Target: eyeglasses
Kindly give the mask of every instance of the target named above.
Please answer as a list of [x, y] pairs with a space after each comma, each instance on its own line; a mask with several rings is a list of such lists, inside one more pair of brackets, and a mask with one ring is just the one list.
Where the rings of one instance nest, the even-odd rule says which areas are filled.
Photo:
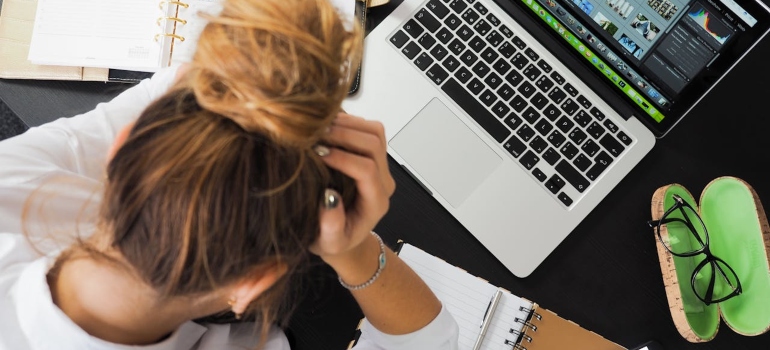
[[[659, 240], [668, 252], [675, 256], [682, 257], [693, 257], [704, 253], [705, 258], [696, 265], [691, 275], [691, 286], [696, 296], [707, 305], [724, 301], [741, 294], [742, 288], [736, 273], [726, 262], [711, 253], [709, 247], [709, 237], [707, 228], [696, 210], [686, 201], [674, 193], [673, 198], [675, 202], [673, 206], [668, 209], [659, 220], [648, 221], [648, 225], [655, 230]], [[665, 239], [662, 234], [662, 229], [667, 233]]]

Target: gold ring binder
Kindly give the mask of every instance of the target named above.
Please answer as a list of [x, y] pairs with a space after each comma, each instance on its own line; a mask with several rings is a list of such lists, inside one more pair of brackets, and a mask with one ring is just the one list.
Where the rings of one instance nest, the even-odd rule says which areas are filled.
[[156, 23], [159, 27], [161, 23], [161, 22], [165, 20], [166, 21], [170, 21], [168, 20], [175, 21], [184, 25], [185, 24], [187, 24], [187, 21], [183, 19], [176, 17], [159, 17], [156, 21]]
[[190, 7], [189, 6], [189, 4], [179, 1], [160, 1], [159, 6], [160, 10], [164, 8], [164, 4], [172, 4], [177, 5], [186, 8]]
[[154, 40], [157, 42], [161, 36], [170, 37], [177, 39], [178, 39], [183, 42], [185, 39], [184, 37], [176, 34], [166, 33], [160, 33], [155, 35]]

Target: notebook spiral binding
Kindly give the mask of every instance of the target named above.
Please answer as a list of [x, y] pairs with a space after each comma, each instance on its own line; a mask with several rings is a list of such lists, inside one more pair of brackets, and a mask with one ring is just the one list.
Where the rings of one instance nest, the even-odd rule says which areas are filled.
[[[531, 344], [534, 338], [526, 333], [526, 328], [520, 331], [510, 327], [509, 333], [515, 335], [515, 340], [506, 339], [504, 343], [507, 345], [512, 347], [512, 350], [528, 350], [522, 343], [525, 341]], [[534, 311], [534, 308], [527, 308], [521, 305], [517, 310], [526, 314], [526, 318], [515, 317], [514, 321], [523, 325], [524, 327], [532, 330], [532, 332], [537, 332], [537, 326], [527, 321], [533, 319], [542, 320], [542, 316], [538, 313]]]
[[[176, 22], [174, 27], [176, 27], [176, 24], [180, 24], [184, 25], [187, 24], [187, 20], [178, 17], [168, 16], [164, 16], [157, 18], [156, 23], [159, 26], [170, 21]], [[175, 5], [179, 7], [188, 8], [190, 5], [181, 1], [171, 0], [164, 0], [159, 2], [159, 8], [163, 10], [165, 6]], [[163, 37], [168, 37], [180, 40], [182, 43], [186, 38], [178, 34], [162, 32], [158, 33], [154, 36], [154, 40], [157, 42]]]

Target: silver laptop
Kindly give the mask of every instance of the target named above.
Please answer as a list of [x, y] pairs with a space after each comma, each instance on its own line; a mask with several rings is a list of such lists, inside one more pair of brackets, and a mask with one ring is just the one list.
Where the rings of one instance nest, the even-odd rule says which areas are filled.
[[527, 277], [632, 169], [671, 128], [766, 34], [770, 25], [770, 9], [756, 0], [405, 0], [366, 37], [360, 90], [344, 102], [343, 107], [349, 113], [383, 121], [389, 141], [389, 154], [404, 167], [501, 262], [517, 277]]

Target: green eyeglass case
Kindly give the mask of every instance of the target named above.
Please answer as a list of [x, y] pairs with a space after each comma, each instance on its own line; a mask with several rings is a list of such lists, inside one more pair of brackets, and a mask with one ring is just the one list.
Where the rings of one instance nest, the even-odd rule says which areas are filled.
[[[704, 258], [702, 254], [690, 257], [678, 257], [671, 254], [660, 241], [657, 234], [654, 236], [671, 315], [676, 328], [685, 339], [693, 343], [711, 341], [716, 335], [722, 319], [729, 328], [740, 334], [750, 336], [762, 334], [770, 329], [770, 253], [770, 230], [764, 209], [754, 189], [746, 182], [736, 177], [724, 176], [711, 181], [701, 193], [699, 206], [687, 188], [675, 183], [658, 188], [653, 195], [651, 203], [652, 219], [659, 220], [667, 210], [674, 205], [673, 195], [677, 194], [698, 211], [709, 234], [709, 247], [712, 253], [726, 262], [733, 268], [742, 286], [741, 294], [721, 302], [707, 305], [696, 296], [691, 286], [691, 278], [695, 265]], [[663, 239], [676, 235], [663, 225], [660, 234]], [[683, 229], [680, 225], [676, 229], [672, 226], [671, 230]]]

